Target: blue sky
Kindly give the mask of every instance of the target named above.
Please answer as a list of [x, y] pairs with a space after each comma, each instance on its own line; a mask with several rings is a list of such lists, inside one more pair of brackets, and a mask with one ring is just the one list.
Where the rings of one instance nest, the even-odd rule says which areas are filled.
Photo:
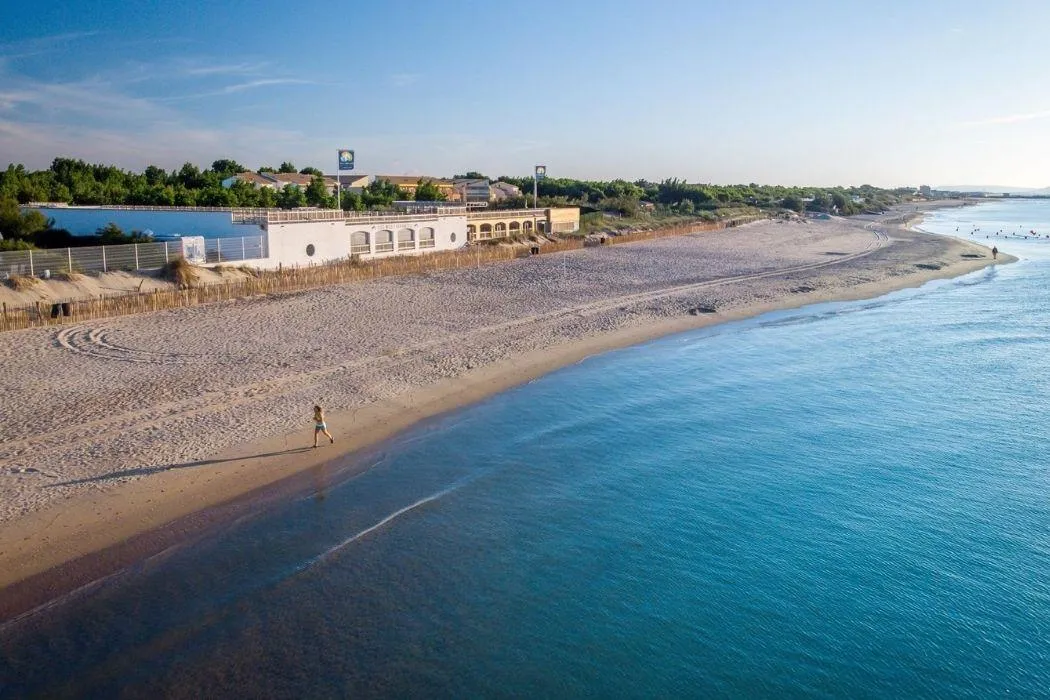
[[40, 169], [60, 154], [139, 170], [150, 162], [168, 168], [230, 156], [252, 168], [287, 160], [332, 171], [339, 146], [357, 150], [358, 170], [369, 173], [449, 175], [469, 169], [497, 174], [528, 174], [535, 163], [547, 163], [551, 176], [797, 184], [994, 184], [1041, 187], [1050, 185], [1050, 95], [1044, 88], [1050, 69], [1050, 3], [1023, 0], [927, 2], [825, 0], [708, 2], [704, 0], [594, 1], [298, 2], [84, 2], [7, 3], [0, 13], [0, 167], [15, 161]]

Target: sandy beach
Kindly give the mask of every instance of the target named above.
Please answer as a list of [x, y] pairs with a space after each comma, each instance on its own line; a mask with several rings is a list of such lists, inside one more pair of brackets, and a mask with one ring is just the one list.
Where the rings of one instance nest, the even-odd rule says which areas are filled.
[[[698, 327], [822, 301], [868, 298], [938, 278], [957, 276], [993, 263], [988, 249], [958, 240], [910, 231], [886, 218], [760, 223], [738, 228], [633, 244], [597, 247], [497, 264], [100, 321], [91, 323], [0, 334], [4, 392], [0, 393], [0, 587], [6, 587], [153, 531], [174, 542], [182, 530], [167, 525], [293, 477], [312, 479], [325, 464], [382, 441], [422, 419], [454, 409], [599, 352]], [[312, 449], [312, 404], [324, 405], [336, 443]]]

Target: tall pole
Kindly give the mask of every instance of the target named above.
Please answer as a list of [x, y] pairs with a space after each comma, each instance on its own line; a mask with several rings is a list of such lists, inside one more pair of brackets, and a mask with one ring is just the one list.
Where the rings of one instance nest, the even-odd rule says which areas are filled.
[[337, 170], [337, 211], [341, 213], [341, 172]]
[[534, 170], [534, 193], [533, 208], [538, 208], [538, 197], [537, 193], [538, 191], [538, 175]]

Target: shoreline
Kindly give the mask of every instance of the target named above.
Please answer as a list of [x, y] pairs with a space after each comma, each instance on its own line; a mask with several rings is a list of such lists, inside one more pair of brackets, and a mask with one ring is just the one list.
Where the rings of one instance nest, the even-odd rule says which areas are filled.
[[[308, 448], [309, 430], [284, 431], [221, 450], [209, 458], [139, 470], [141, 478], [107, 488], [94, 483], [89, 491], [0, 523], [0, 589], [4, 589], [0, 620], [10, 618], [170, 547], [191, 541], [215, 524], [259, 509], [268, 500], [307, 485], [335, 461], [351, 463], [340, 468], [339, 479], [351, 478], [367, 469], [366, 454], [413, 426], [514, 387], [597, 354], [720, 323], [751, 318], [772, 311], [797, 308], [823, 302], [866, 299], [943, 278], [960, 276], [993, 264], [1012, 262], [1012, 258], [964, 257], [987, 249], [964, 241], [937, 236], [936, 258], [955, 256], [950, 262], [936, 267], [835, 288], [776, 294], [715, 313], [679, 314], [567, 340], [550, 347], [535, 348], [405, 392], [349, 410], [330, 410], [328, 417], [338, 441], [335, 447]], [[739, 280], [714, 280], [693, 285], [704, 288], [746, 284], [762, 276], [781, 282], [800, 273], [791, 268]], [[910, 234], [925, 244], [935, 235], [908, 231], [909, 220], [891, 228], [876, 220], [867, 227], [885, 226], [896, 236]], [[819, 274], [837, 269], [821, 262]]]

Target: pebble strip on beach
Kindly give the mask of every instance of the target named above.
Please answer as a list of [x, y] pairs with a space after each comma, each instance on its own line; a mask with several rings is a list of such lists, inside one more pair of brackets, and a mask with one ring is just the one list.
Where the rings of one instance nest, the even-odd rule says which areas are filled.
[[[833, 220], [806, 223], [764, 222], [738, 228], [626, 245], [603, 246], [473, 268], [394, 278], [328, 288], [0, 335], [3, 380], [0, 395], [0, 523], [63, 498], [130, 479], [145, 478], [157, 468], [204, 459], [236, 444], [302, 429], [303, 444], [311, 440], [311, 407], [318, 401], [330, 412], [349, 410], [537, 349], [671, 317], [721, 312], [801, 294], [820, 293], [832, 297], [858, 285], [898, 278], [901, 286], [929, 271], [915, 265], [958, 261], [963, 242], [893, 229], [891, 242], [860, 221]], [[719, 284], [715, 281], [777, 271], [782, 273]]]

